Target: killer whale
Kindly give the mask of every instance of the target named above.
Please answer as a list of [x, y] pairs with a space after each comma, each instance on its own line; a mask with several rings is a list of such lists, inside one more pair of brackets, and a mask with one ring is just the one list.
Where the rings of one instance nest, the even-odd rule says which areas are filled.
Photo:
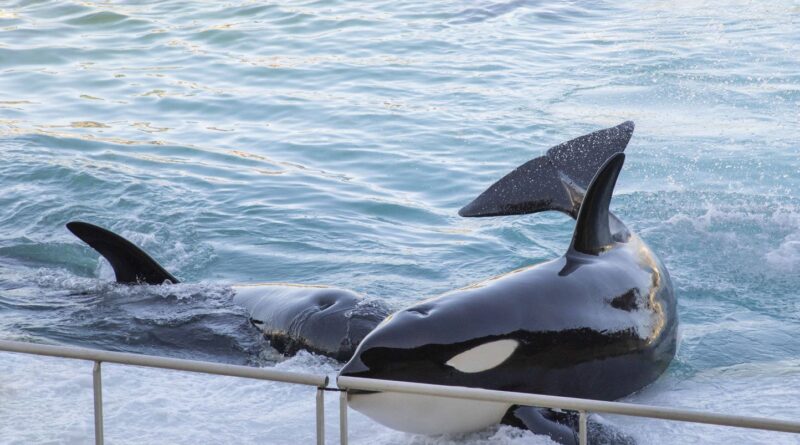
[[[291, 354], [302, 348], [347, 362], [341, 374], [606, 399], [618, 398], [645, 386], [660, 374], [674, 355], [676, 326], [675, 303], [668, 272], [649, 248], [607, 209], [624, 158], [623, 152], [633, 131], [632, 121], [562, 143], [503, 177], [458, 213], [462, 216], [498, 216], [556, 210], [577, 218], [571, 247], [562, 258], [522, 270], [427, 301], [391, 315], [388, 307], [349, 291], [324, 287], [276, 284], [235, 286], [235, 302], [247, 308], [251, 321], [281, 353]], [[400, 400], [379, 393], [351, 395], [351, 405], [376, 420], [397, 429], [430, 434], [476, 430], [500, 421], [548, 435], [561, 443], [574, 442], [573, 420], [552, 411], [502, 405], [449, 404], [443, 399], [414, 397]], [[109, 260], [120, 283], [167, 284], [179, 281], [134, 244], [103, 228], [74, 221], [66, 227]], [[525, 324], [523, 314], [534, 315]]]
[[[676, 302], [669, 274], [663, 264], [644, 242], [608, 211], [614, 187], [626, 155], [617, 151], [606, 160], [588, 186], [579, 207], [572, 242], [563, 257], [529, 267], [422, 302], [390, 315], [365, 338], [339, 375], [607, 400], [616, 399], [637, 391], [654, 381], [666, 368], [675, 355], [677, 324]], [[466, 432], [481, 429], [504, 420], [528, 425], [532, 409], [490, 402], [466, 403], [456, 399], [375, 392], [349, 393], [350, 406], [386, 426], [408, 432], [430, 434]], [[520, 182], [519, 168], [502, 179], [461, 211], [462, 217], [534, 212], [549, 207], [569, 213], [574, 211], [567, 200], [524, 200], [513, 185]], [[576, 439], [553, 431], [560, 422], [551, 422], [548, 434], [566, 444]], [[580, 185], [560, 175], [565, 199]], [[548, 169], [546, 163], [537, 163], [539, 171]]]
[[[233, 285], [234, 295], [233, 302], [247, 310], [251, 324], [258, 329], [277, 351], [286, 355], [291, 355], [302, 349], [343, 361], [349, 360], [360, 341], [382, 320], [390, 313], [388, 306], [380, 300], [367, 299], [351, 291], [324, 286], [276, 283]], [[180, 282], [139, 247], [120, 236], [104, 228], [83, 221], [73, 221], [66, 224], [67, 229], [107, 259], [113, 268], [117, 282], [123, 284], [147, 284], [151, 285], [176, 284]]]

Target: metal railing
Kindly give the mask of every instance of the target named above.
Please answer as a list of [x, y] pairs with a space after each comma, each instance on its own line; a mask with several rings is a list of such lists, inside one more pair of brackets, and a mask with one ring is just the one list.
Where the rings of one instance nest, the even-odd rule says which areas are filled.
[[316, 387], [316, 444], [324, 445], [324, 391], [329, 390], [340, 391], [339, 411], [340, 423], [340, 441], [342, 445], [348, 445], [348, 410], [347, 391], [352, 390], [393, 392], [502, 403], [577, 411], [579, 415], [579, 444], [587, 444], [587, 416], [589, 412], [613, 414], [736, 427], [794, 433], [800, 433], [800, 422], [796, 421], [711, 413], [693, 410], [624, 403], [471, 388], [339, 376], [337, 380], [338, 389], [326, 387], [329, 382], [327, 376], [198, 361], [70, 347], [55, 346], [21, 342], [0, 340], [0, 352], [12, 352], [90, 361], [94, 362], [93, 372], [95, 444], [103, 444], [102, 362], [109, 363], [220, 375], [289, 383]]
[[100, 445], [104, 444], [102, 390], [102, 380], [101, 369], [102, 363], [109, 363], [210, 374], [297, 384], [316, 387], [316, 444], [324, 445], [324, 392], [328, 383], [328, 377], [317, 375], [208, 362], [160, 357], [128, 353], [114, 352], [82, 348], [55, 346], [13, 341], [0, 341], [0, 351], [21, 353], [90, 361], [94, 362], [93, 373], [95, 444]]
[[579, 415], [579, 444], [587, 445], [587, 413], [592, 412], [614, 414], [726, 426], [794, 433], [800, 433], [800, 422], [794, 421], [712, 413], [693, 410], [635, 404], [532, 394], [461, 387], [339, 376], [336, 385], [343, 390], [340, 399], [341, 445], [347, 445], [346, 390], [393, 392], [493, 402], [502, 402], [510, 404], [577, 411]]

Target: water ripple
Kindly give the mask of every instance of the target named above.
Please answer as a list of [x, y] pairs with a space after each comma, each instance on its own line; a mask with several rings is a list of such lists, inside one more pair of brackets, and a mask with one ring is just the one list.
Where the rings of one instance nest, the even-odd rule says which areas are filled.
[[[565, 139], [632, 118], [638, 124], [613, 206], [664, 257], [678, 288], [685, 343], [661, 390], [676, 405], [740, 389], [754, 401], [762, 386], [729, 370], [751, 369], [779, 373], [800, 354], [791, 334], [798, 331], [800, 250], [800, 147], [799, 9], [794, 2], [644, 2], [495, 0], [419, 2], [309, 0], [280, 4], [236, 0], [223, 3], [192, 1], [93, 2], [14, 0], [0, 6], [0, 292], [0, 336], [259, 364], [266, 347], [250, 334], [236, 309], [225, 304], [227, 282], [290, 281], [347, 287], [401, 305], [563, 253], [574, 223], [562, 215], [465, 220], [455, 213], [499, 176]], [[139, 295], [111, 284], [109, 267], [62, 227], [72, 218], [103, 224], [133, 239], [189, 284], [177, 289], [180, 298], [148, 290]], [[414, 442], [357, 419], [356, 438]], [[530, 439], [502, 431], [471, 438], [498, 444]], [[715, 435], [691, 430], [691, 440], [713, 442]], [[676, 433], [671, 427], [656, 427], [646, 439]], [[778, 414], [773, 405], [752, 404], [766, 415]], [[765, 378], [762, 388], [770, 392], [781, 384]], [[0, 420], [0, 437], [26, 437], [12, 434]], [[660, 397], [657, 389], [639, 397]]]

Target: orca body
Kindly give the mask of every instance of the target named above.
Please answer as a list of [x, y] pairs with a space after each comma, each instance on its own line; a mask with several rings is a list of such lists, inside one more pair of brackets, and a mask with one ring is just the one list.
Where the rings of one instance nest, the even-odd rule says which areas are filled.
[[[613, 190], [624, 161], [624, 151], [634, 129], [632, 121], [562, 143], [509, 173], [458, 212], [465, 217], [499, 216], [557, 210], [577, 219], [570, 249], [561, 258], [531, 266], [425, 301], [394, 313], [378, 301], [365, 299], [351, 291], [325, 287], [282, 284], [235, 286], [234, 301], [248, 310], [251, 321], [280, 353], [291, 354], [303, 349], [347, 362], [340, 375], [609, 400], [626, 396], [656, 380], [675, 355], [677, 323], [676, 303], [668, 271], [648, 246], [608, 210]], [[426, 396], [368, 392], [348, 392], [350, 406], [385, 425], [401, 431], [429, 434], [472, 432], [500, 422], [529, 429], [564, 444], [577, 443], [574, 418], [552, 410]], [[166, 284], [179, 282], [137, 246], [113, 233], [88, 223], [70, 222], [67, 228], [109, 260], [119, 282], [133, 284]], [[590, 423], [590, 433], [605, 430]], [[615, 443], [629, 442], [618, 438]]]
[[[663, 266], [638, 237], [597, 256], [574, 251], [559, 259], [511, 273], [410, 307], [393, 314], [362, 341], [353, 358], [341, 371], [340, 375], [606, 400], [613, 400], [635, 392], [652, 382], [665, 370], [675, 353], [676, 324], [675, 302], [667, 273]], [[431, 397], [424, 402], [414, 403], [416, 396], [382, 393], [354, 394], [349, 395], [350, 406], [383, 424], [402, 431], [427, 434], [457, 433], [478, 430], [499, 422], [511, 406], [498, 404]], [[460, 404], [474, 416], [465, 424]]]
[[[608, 210], [612, 193], [624, 161], [625, 143], [609, 146], [613, 151], [587, 186], [557, 168], [548, 156], [562, 145], [504, 177], [461, 211], [461, 216], [494, 216], [554, 209], [573, 215], [577, 204], [576, 226], [570, 247], [562, 258], [518, 270], [414, 305], [391, 315], [366, 337], [339, 375], [607, 400], [613, 400], [635, 392], [654, 381], [666, 368], [676, 353], [677, 321], [676, 302], [668, 271], [649, 247]], [[478, 430], [501, 421], [513, 407], [502, 404], [379, 392], [353, 392], [349, 394], [350, 406], [383, 424], [402, 431], [427, 434], [458, 433]], [[533, 171], [532, 183], [544, 177], [548, 186], [543, 199], [541, 187], [526, 193], [525, 185]], [[614, 128], [629, 133], [634, 127], [627, 123]], [[555, 439], [559, 433], [554, 430], [547, 433]]]

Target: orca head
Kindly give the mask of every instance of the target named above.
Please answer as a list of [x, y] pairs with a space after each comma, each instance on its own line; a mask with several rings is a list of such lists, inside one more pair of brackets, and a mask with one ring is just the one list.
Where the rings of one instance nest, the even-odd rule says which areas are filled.
[[[508, 336], [474, 334], [481, 329], [468, 325], [479, 320], [466, 321], [458, 307], [434, 301], [424, 302], [393, 314], [382, 323], [361, 342], [352, 358], [340, 372], [341, 376], [359, 377], [457, 386], [490, 387], [510, 376], [503, 369], [513, 358], [520, 345], [518, 341]], [[421, 434], [440, 434], [476, 431], [499, 422], [511, 405], [502, 403], [468, 401], [439, 397], [389, 393], [349, 391], [348, 398], [350, 406], [377, 421], [396, 430]]]
[[388, 317], [361, 342], [352, 358], [341, 371], [340, 375], [349, 376], [437, 384], [464, 385], [481, 379], [478, 374], [495, 371], [510, 359], [520, 345], [519, 341], [508, 335], [481, 335], [479, 325], [486, 325], [475, 319], [474, 313], [469, 322], [455, 305], [439, 304], [436, 300], [418, 304], [397, 312]]

